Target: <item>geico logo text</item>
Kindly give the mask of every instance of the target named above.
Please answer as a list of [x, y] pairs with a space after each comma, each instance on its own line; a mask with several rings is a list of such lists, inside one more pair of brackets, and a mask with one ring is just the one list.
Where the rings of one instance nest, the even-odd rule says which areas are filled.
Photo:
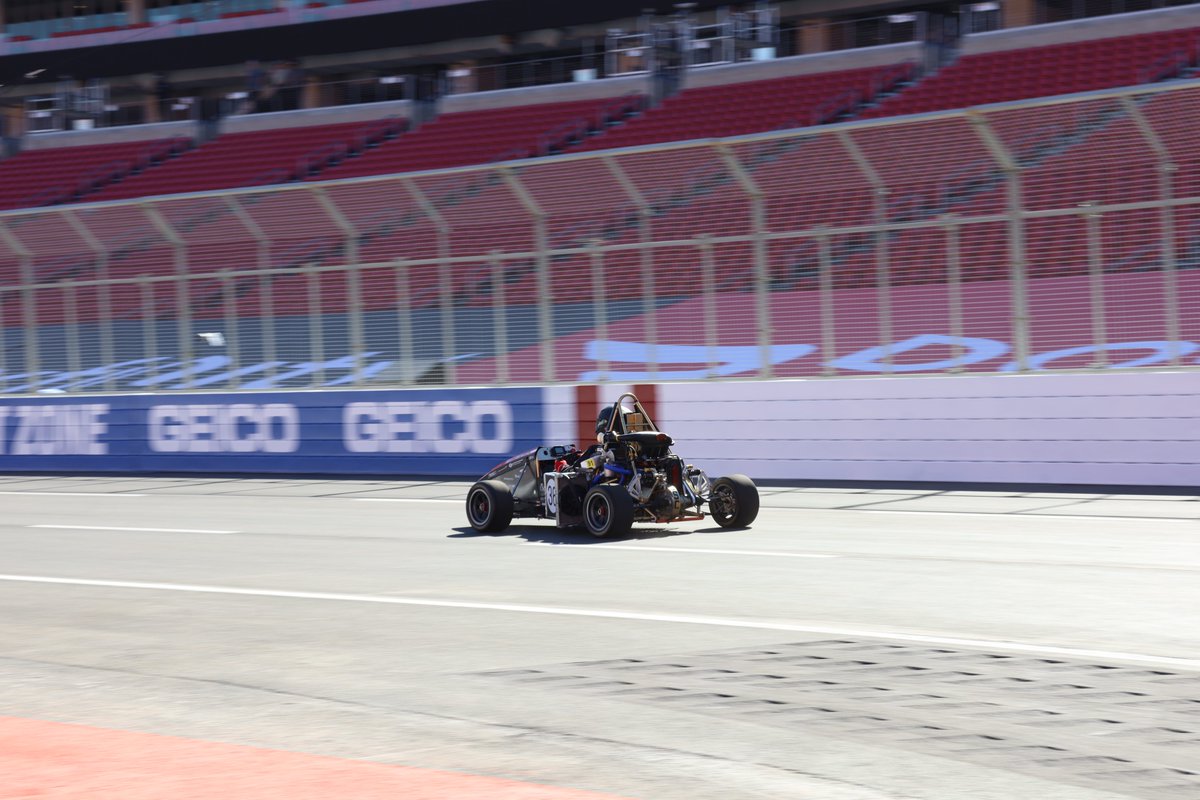
[[347, 450], [356, 453], [461, 453], [500, 454], [509, 452], [513, 438], [513, 413], [508, 403], [501, 401], [441, 401], [437, 402], [359, 402], [346, 405], [343, 411], [343, 439]]
[[160, 405], [149, 408], [148, 435], [150, 447], [154, 452], [171, 453], [294, 453], [300, 445], [300, 422], [298, 409], [292, 404], [275, 403], [261, 405], [241, 403], [229, 404]]

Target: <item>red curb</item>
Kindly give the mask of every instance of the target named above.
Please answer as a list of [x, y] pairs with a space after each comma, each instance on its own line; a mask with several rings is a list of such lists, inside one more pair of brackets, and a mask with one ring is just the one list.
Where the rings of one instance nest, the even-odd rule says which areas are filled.
[[0, 716], [0, 800], [212, 800], [219, 797], [240, 800], [623, 800], [617, 796], [510, 780], [158, 735]]

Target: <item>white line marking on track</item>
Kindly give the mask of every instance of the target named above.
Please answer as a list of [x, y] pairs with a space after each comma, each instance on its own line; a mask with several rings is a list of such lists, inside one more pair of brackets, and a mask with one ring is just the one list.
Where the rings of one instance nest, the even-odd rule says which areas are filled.
[[844, 627], [796, 624], [694, 615], [660, 614], [628, 611], [443, 600], [423, 598], [199, 585], [0, 574], [0, 581], [27, 583], [178, 592], [239, 596], [450, 608], [698, 625], [872, 638], [1015, 652], [1057, 655], [1088, 659], [1115, 660], [1167, 665], [1180, 669], [1200, 671], [1200, 660], [1122, 652], [935, 635], [913, 634]]
[[357, 501], [378, 502], [404, 502], [427, 503], [451, 503], [460, 504], [464, 502], [463, 500], [453, 499], [429, 498], [343, 498]]
[[26, 491], [0, 491], [0, 495], [44, 496], [98, 497], [142, 497], [147, 496], [142, 494], [126, 493], [99, 493], [77, 492], [48, 492]]
[[231, 530], [190, 529], [157, 528], [102, 526], [77, 525], [36, 524], [26, 527], [45, 529], [80, 530], [135, 532], [193, 533], [198, 534], [235, 534], [240, 532]]
[[989, 517], [1000, 519], [1018, 519], [1022, 518], [1084, 520], [1090, 521], [1103, 520], [1151, 520], [1165, 522], [1179, 522], [1194, 524], [1197, 520], [1187, 517], [1164, 517], [1106, 514], [1082, 515], [1011, 512], [959, 512], [923, 510], [871, 509], [837, 508], [827, 509], [784, 506], [764, 506], [764, 508], [787, 509], [798, 511], [831, 511], [873, 514], [922, 515]]
[[660, 547], [628, 545], [597, 544], [585, 546], [571, 546], [565, 547], [553, 543], [543, 542], [523, 541], [527, 545], [550, 547], [555, 547], [563, 550], [580, 551], [603, 550], [620, 550], [674, 552], [704, 554], [802, 558], [824, 559], [837, 558], [842, 556], [833, 554], [817, 554], [771, 551], [739, 550], [709, 549], [673, 547]]

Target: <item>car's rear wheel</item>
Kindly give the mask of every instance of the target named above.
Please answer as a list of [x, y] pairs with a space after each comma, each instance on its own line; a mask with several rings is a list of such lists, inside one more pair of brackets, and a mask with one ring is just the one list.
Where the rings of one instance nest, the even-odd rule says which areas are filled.
[[710, 494], [710, 511], [714, 520], [722, 528], [747, 528], [756, 518], [759, 511], [760, 501], [757, 489], [752, 481], [744, 475], [736, 474], [719, 478], [713, 482]]
[[466, 501], [466, 510], [469, 523], [474, 530], [484, 533], [494, 533], [506, 529], [512, 521], [514, 508], [512, 493], [504, 483], [494, 480], [476, 482], [469, 490]]
[[590, 489], [584, 497], [583, 508], [584, 523], [589, 532], [598, 537], [620, 536], [630, 532], [634, 518], [634, 508], [633, 499], [623, 487], [612, 485], [599, 485]]

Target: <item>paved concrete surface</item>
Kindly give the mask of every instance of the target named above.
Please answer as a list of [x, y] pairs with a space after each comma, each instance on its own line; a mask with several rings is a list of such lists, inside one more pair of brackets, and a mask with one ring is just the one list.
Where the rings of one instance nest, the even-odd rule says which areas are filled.
[[786, 798], [954, 800], [1200, 797], [1200, 497], [994, 492], [763, 488], [763, 513], [750, 531], [724, 531], [707, 522], [641, 527], [620, 541], [600, 541], [541, 522], [515, 525], [506, 535], [478, 536], [464, 524], [464, 483], [353, 481], [10, 477], [0, 487], [0, 715], [408, 767], [451, 771], [647, 800]]

